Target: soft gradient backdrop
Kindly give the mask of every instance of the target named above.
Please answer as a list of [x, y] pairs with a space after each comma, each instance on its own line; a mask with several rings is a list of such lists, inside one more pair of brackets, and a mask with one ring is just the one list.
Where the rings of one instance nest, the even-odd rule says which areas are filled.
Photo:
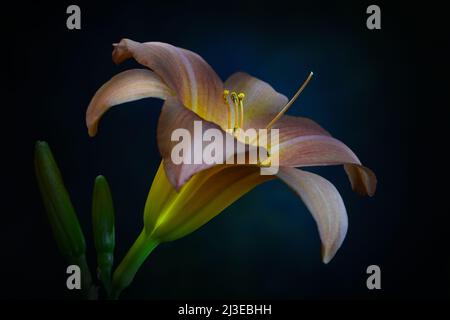
[[[268, 4], [196, 3], [127, 2], [99, 4], [79, 2], [82, 12], [82, 31], [67, 31], [65, 8], [72, 3], [18, 5], [10, 14], [16, 17], [10, 43], [10, 71], [16, 86], [12, 88], [12, 115], [8, 121], [15, 129], [11, 131], [13, 156], [10, 160], [22, 168], [7, 173], [8, 192], [1, 236], [4, 248], [2, 256], [3, 297], [25, 298], [70, 298], [74, 295], [65, 288], [65, 262], [57, 251], [36, 186], [32, 164], [34, 142], [39, 139], [48, 141], [60, 166], [86, 235], [92, 271], [95, 265], [90, 219], [90, 205], [93, 180], [97, 174], [104, 174], [110, 182], [116, 206], [117, 262], [121, 259], [141, 229], [145, 199], [160, 160], [156, 144], [156, 125], [162, 102], [153, 98], [118, 106], [106, 114], [94, 139], [88, 138], [84, 117], [89, 100], [102, 84], [120, 71], [138, 66], [133, 60], [116, 67], [111, 60], [112, 44], [125, 37], [140, 41], [163, 41], [198, 52], [224, 80], [235, 71], [244, 71], [264, 80], [289, 97], [293, 95], [310, 71], [315, 71], [313, 80], [288, 113], [312, 118], [353, 149], [364, 164], [376, 171], [379, 182], [375, 198], [361, 197], [353, 193], [342, 167], [314, 169], [335, 184], [344, 199], [349, 217], [349, 231], [341, 249], [329, 265], [321, 264], [320, 242], [315, 223], [302, 202], [280, 181], [269, 182], [255, 189], [195, 233], [178, 241], [162, 245], [153, 252], [122, 298], [381, 298], [441, 297], [448, 292], [447, 265], [435, 260], [435, 253], [449, 248], [440, 240], [434, 219], [421, 219], [422, 212], [412, 204], [410, 160], [411, 136], [415, 129], [418, 106], [420, 46], [415, 40], [416, 25], [399, 23], [410, 16], [404, 8], [382, 7], [382, 30], [370, 31], [365, 27], [367, 3], [332, 3], [300, 1], [295, 5], [278, 2]], [[369, 291], [366, 287], [366, 267], [372, 264], [380, 265], [382, 272], [382, 291]]]

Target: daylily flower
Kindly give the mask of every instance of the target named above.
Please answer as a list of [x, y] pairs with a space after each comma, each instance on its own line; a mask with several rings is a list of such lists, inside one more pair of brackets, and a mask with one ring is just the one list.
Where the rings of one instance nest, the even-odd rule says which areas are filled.
[[[356, 155], [346, 146], [310, 119], [283, 115], [304, 88], [305, 83], [290, 102], [284, 95], [277, 92], [268, 84], [245, 73], [235, 73], [223, 83], [211, 67], [196, 53], [164, 43], [155, 42], [141, 43], [125, 39], [114, 45], [113, 61], [118, 64], [131, 57], [149, 69], [134, 69], [123, 72], [115, 76], [101, 87], [94, 96], [87, 110], [86, 119], [89, 135], [94, 137], [100, 117], [112, 106], [148, 97], [156, 97], [165, 100], [158, 123], [157, 136], [158, 147], [163, 159], [151, 187], [145, 207], [144, 218], [144, 229], [114, 274], [113, 285], [118, 293], [131, 282], [137, 270], [152, 250], [160, 243], [175, 240], [188, 234], [200, 227], [258, 184], [274, 178], [280, 178], [302, 199], [317, 223], [322, 245], [323, 262], [328, 263], [333, 257], [345, 238], [348, 224], [346, 210], [341, 197], [333, 185], [321, 176], [296, 168], [301, 167], [331, 165], [343, 165], [354, 190], [361, 195], [373, 195], [376, 187], [376, 178], [373, 172], [362, 165]], [[280, 169], [276, 176], [261, 175], [258, 167], [267, 165], [264, 160], [252, 165], [204, 164], [174, 164], [171, 159], [171, 151], [174, 144], [170, 135], [177, 127], [193, 131], [193, 123], [198, 120], [203, 121], [203, 128], [217, 128], [223, 130], [223, 135], [232, 134], [237, 143], [249, 144], [236, 133], [241, 129], [275, 128], [279, 130], [279, 144], [268, 149], [268, 162], [274, 149], [278, 152]]]

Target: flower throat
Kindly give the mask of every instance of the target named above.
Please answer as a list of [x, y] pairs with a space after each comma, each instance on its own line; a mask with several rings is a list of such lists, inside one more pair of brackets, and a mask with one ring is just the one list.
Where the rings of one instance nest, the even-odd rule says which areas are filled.
[[[242, 92], [239, 93], [225, 89], [223, 92], [223, 98], [228, 110], [227, 115], [227, 123], [228, 129], [230, 129], [234, 132], [238, 129], [244, 129], [244, 102], [245, 94]], [[295, 94], [290, 100], [265, 127], [266, 129], [270, 129], [293, 104], [301, 93], [305, 88], [310, 81], [313, 75], [311, 71], [307, 78]]]

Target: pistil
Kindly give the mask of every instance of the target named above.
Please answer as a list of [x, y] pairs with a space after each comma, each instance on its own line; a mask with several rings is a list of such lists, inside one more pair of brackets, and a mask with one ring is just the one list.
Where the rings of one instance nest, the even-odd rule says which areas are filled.
[[313, 71], [312, 73], [311, 71], [307, 78], [299, 89], [296, 93], [291, 99], [280, 111], [269, 123], [270, 124], [266, 125], [266, 129], [270, 129], [292, 105], [293, 104], [304, 89], [311, 79], [313, 75]]

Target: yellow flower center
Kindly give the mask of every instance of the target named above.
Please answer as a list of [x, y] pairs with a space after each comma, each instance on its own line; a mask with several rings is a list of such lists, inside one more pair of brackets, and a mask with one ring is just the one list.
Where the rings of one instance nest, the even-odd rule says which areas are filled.
[[[227, 119], [228, 129], [232, 131], [233, 135], [238, 139], [239, 133], [238, 129], [243, 129], [244, 123], [244, 110], [243, 101], [245, 97], [245, 93], [237, 93], [234, 91], [230, 92], [229, 90], [225, 89], [223, 93], [224, 102], [228, 109], [228, 117]], [[293, 104], [305, 88], [310, 81], [313, 75], [311, 71], [307, 78], [292, 98], [288, 102], [276, 115], [265, 127], [265, 129], [271, 129], [272, 127], [284, 114]], [[270, 167], [271, 163], [270, 146], [267, 146], [267, 158], [263, 160], [258, 159], [258, 166], [265, 167]], [[253, 144], [255, 142], [254, 140], [249, 142], [249, 144]], [[258, 135], [256, 139], [258, 141]]]

